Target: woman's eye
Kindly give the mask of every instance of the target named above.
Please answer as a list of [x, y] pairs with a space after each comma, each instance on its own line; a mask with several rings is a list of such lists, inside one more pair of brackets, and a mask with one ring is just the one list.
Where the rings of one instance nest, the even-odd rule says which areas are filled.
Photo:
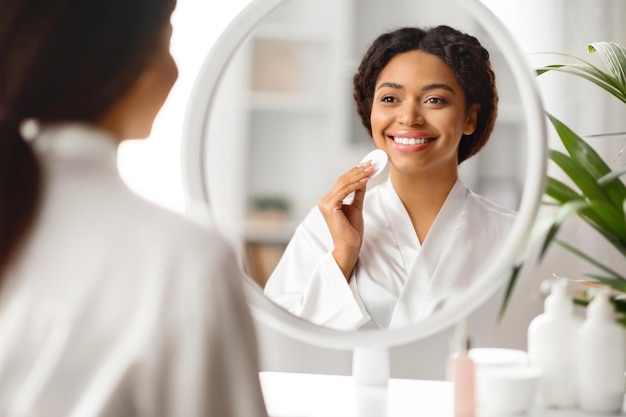
[[384, 96], [379, 100], [382, 102], [387, 103], [391, 103], [396, 101], [394, 97], [390, 96]]
[[440, 97], [430, 97], [425, 100], [425, 103], [430, 104], [445, 104], [446, 102], [446, 100]]

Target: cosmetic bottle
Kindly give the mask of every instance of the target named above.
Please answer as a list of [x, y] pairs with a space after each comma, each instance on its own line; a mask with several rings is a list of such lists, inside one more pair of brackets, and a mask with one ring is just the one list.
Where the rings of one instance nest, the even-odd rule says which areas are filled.
[[623, 327], [616, 322], [614, 307], [610, 300], [608, 292], [602, 291], [597, 293], [587, 307], [587, 317], [580, 329], [578, 335], [578, 352], [577, 361], [579, 400], [580, 409], [586, 412], [611, 414], [620, 412], [623, 406], [625, 385], [624, 378], [626, 363], [626, 337]]
[[542, 375], [538, 385], [536, 403], [539, 407], [550, 408], [576, 408], [578, 400], [576, 377], [576, 346], [578, 334], [582, 320], [574, 315], [574, 304], [568, 293], [568, 283], [563, 279], [557, 279], [552, 285], [551, 290], [544, 303], [544, 312], [533, 319], [528, 327], [528, 350], [530, 365], [540, 369]]
[[464, 324], [459, 329], [461, 334], [457, 333], [457, 346], [456, 350], [451, 356], [449, 362], [449, 375], [453, 384], [454, 400], [454, 417], [474, 417], [476, 412], [476, 396], [475, 383], [476, 385], [475, 365], [474, 361], [469, 357], [470, 341], [466, 334]]

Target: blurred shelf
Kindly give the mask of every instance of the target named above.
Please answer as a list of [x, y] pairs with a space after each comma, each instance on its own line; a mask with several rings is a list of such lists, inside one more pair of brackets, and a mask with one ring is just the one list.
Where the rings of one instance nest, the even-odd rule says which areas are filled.
[[256, 243], [282, 245], [286, 245], [293, 235], [296, 225], [291, 221], [287, 219], [280, 219], [272, 216], [268, 216], [265, 218], [248, 218], [246, 222], [246, 234], [245, 232], [246, 241]]
[[287, 112], [304, 114], [311, 113], [319, 114], [324, 113], [327, 109], [319, 97], [303, 93], [268, 92], [254, 91], [249, 93], [249, 98], [248, 103], [250, 110], [257, 111]]

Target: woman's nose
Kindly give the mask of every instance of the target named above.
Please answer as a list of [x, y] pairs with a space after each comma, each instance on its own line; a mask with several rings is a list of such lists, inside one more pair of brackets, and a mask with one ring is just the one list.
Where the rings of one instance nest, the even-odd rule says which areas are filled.
[[406, 102], [400, 110], [399, 121], [401, 123], [408, 126], [419, 125], [424, 124], [424, 118], [419, 110], [418, 106], [414, 103], [410, 103]]

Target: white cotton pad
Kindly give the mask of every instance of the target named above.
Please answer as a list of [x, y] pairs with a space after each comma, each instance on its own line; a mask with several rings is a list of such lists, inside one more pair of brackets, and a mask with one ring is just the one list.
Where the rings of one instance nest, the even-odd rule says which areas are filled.
[[363, 158], [360, 163], [367, 162], [365, 161], [371, 160], [374, 168], [374, 172], [369, 179], [373, 178], [383, 171], [388, 161], [388, 156], [383, 150], [379, 149], [375, 149], [367, 154]]
[[[384, 170], [388, 161], [388, 156], [383, 150], [379, 149], [375, 149], [364, 156], [360, 162], [361, 163], [371, 160], [373, 165], [374, 171], [370, 178], [371, 179], [378, 175], [378, 174]], [[343, 201], [344, 204], [351, 204], [354, 197], [354, 193], [350, 193]]]

